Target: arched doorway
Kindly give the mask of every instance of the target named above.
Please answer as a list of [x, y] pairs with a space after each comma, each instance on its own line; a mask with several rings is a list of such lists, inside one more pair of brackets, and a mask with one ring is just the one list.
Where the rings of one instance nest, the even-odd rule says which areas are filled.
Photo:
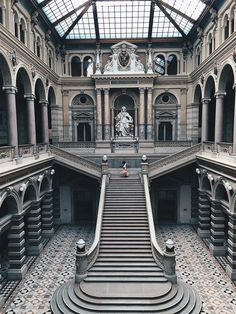
[[[114, 127], [113, 131], [115, 135], [116, 131], [115, 128], [116, 123], [115, 118], [121, 110], [122, 107], [125, 106], [127, 110], [127, 111], [133, 119], [133, 126], [135, 131], [136, 122], [135, 105], [134, 99], [130, 96], [126, 94], [123, 95], [121, 95], [116, 98], [114, 104], [114, 122], [113, 127]], [[133, 135], [135, 135], [134, 133]]]
[[[196, 111], [198, 119], [196, 120], [197, 126], [197, 142], [200, 143], [201, 141], [202, 122], [202, 93], [200, 85], [198, 84], [196, 87], [194, 94], [194, 105], [198, 108], [196, 108], [197, 110]], [[194, 138], [195, 136], [193, 133], [192, 137]], [[193, 130], [194, 132], [194, 127]]]
[[215, 122], [216, 104], [215, 91], [216, 91], [215, 87], [215, 83], [213, 78], [211, 75], [207, 80], [205, 87], [204, 99], [205, 98], [209, 100], [208, 106], [209, 106], [207, 121], [208, 121], [207, 126], [207, 136], [206, 140], [208, 141], [212, 141], [213, 142], [215, 138]]

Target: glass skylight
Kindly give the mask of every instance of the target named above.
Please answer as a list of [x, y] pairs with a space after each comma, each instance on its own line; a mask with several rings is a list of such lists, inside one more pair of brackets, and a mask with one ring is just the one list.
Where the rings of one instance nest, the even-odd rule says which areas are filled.
[[[147, 39], [149, 30], [151, 6], [151, 0], [131, 0], [127, 1], [113, 0], [51, 0], [47, 1], [41, 0], [37, 0], [40, 7], [42, 9], [61, 37], [65, 36], [68, 39], [96, 39], [95, 17], [97, 11], [97, 18], [98, 24], [97, 35], [99, 34], [100, 39], [127, 39], [140, 38]], [[198, 0], [162, 0], [160, 4], [162, 11], [158, 6], [158, 1], [155, 5], [151, 38], [174, 37], [181, 37], [188, 34], [193, 26], [193, 22], [197, 20], [207, 5]], [[67, 37], [68, 30], [76, 19], [87, 5], [91, 5], [70, 31]], [[93, 11], [92, 3], [96, 5], [96, 10]], [[170, 15], [174, 22], [172, 22], [167, 16]], [[178, 25], [182, 32], [175, 26]], [[181, 13], [186, 15], [182, 17]]]

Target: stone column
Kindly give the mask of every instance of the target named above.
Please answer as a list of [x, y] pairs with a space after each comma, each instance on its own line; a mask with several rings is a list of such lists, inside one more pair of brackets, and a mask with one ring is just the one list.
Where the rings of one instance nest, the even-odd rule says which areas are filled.
[[204, 142], [208, 140], [208, 122], [209, 106], [210, 99], [204, 98], [202, 100], [202, 133], [201, 138], [202, 142]]
[[183, 88], [179, 91], [181, 91], [181, 104], [179, 120], [180, 133], [179, 140], [186, 140], [187, 138], [187, 89], [185, 88]]
[[139, 138], [141, 139], [145, 139], [145, 124], [144, 107], [144, 93], [145, 89], [143, 88], [138, 89], [140, 90], [139, 107]]
[[70, 142], [70, 135], [69, 128], [70, 130], [69, 121], [69, 91], [65, 90], [63, 90], [62, 93], [63, 111], [63, 128], [64, 138], [63, 140], [68, 142], [69, 140]]
[[96, 98], [97, 102], [96, 107], [96, 134], [96, 139], [98, 140], [102, 140], [102, 111], [101, 94], [101, 89], [96, 89]]
[[235, 215], [231, 214], [229, 215], [229, 219], [228, 228], [229, 226], [228, 233], [228, 240], [227, 255], [228, 263], [229, 263], [226, 267], [226, 272], [232, 280], [236, 280], [236, 219]]
[[153, 90], [152, 88], [148, 88], [147, 103], [147, 139], [153, 139], [153, 117], [152, 94]]
[[27, 267], [25, 263], [26, 255], [25, 243], [25, 239], [24, 222], [23, 217], [19, 216], [15, 216], [14, 218], [13, 216], [12, 224], [8, 232], [8, 250], [9, 262], [8, 279], [11, 280], [20, 280], [23, 278], [27, 271]]
[[197, 229], [198, 235], [202, 238], [209, 238], [210, 236], [210, 231], [211, 227], [210, 222], [211, 218], [210, 217], [210, 209], [211, 207], [210, 202], [207, 195], [205, 191], [203, 191], [199, 190], [198, 203], [198, 213], [199, 215], [198, 220], [199, 218], [198, 225], [198, 231]]
[[40, 202], [33, 202], [31, 206], [32, 207], [28, 214], [27, 215], [27, 225], [28, 233], [27, 231], [28, 239], [28, 247], [27, 249], [28, 255], [35, 256], [39, 254], [43, 248], [42, 239], [42, 234], [41, 236], [42, 231], [41, 226], [41, 213]]
[[18, 140], [17, 121], [16, 103], [16, 99], [15, 94], [17, 90], [15, 87], [11, 86], [7, 86], [2, 88], [5, 92], [6, 96], [7, 118], [8, 122], [8, 144], [15, 147], [15, 155], [18, 155]]
[[109, 89], [105, 88], [104, 91], [104, 139], [106, 140], [110, 140], [110, 115], [109, 98]]
[[42, 236], [45, 238], [49, 238], [54, 234], [54, 230], [53, 211], [53, 199], [52, 192], [49, 192], [44, 195], [41, 206], [42, 209], [41, 213], [42, 217]]
[[234, 119], [233, 134], [233, 153], [235, 156], [236, 152], [236, 85], [234, 85], [235, 96], [234, 103]]
[[40, 102], [40, 103], [42, 107], [42, 127], [43, 143], [44, 143], [48, 144], [49, 142], [48, 125], [48, 102], [45, 100], [41, 101]]
[[222, 141], [223, 123], [223, 109], [224, 99], [225, 93], [215, 93], [216, 101], [216, 106], [215, 123], [215, 150], [216, 148], [217, 143], [218, 143]]
[[224, 256], [226, 251], [226, 249], [224, 245], [225, 239], [225, 225], [224, 216], [221, 208], [221, 204], [216, 200], [211, 200], [211, 221], [210, 240], [211, 238], [210, 250], [214, 256]]
[[25, 97], [26, 101], [28, 117], [28, 134], [29, 144], [35, 145], [34, 146], [34, 154], [36, 150], [36, 131], [35, 116], [35, 112], [34, 101], [35, 97], [36, 96], [27, 94], [23, 97]]

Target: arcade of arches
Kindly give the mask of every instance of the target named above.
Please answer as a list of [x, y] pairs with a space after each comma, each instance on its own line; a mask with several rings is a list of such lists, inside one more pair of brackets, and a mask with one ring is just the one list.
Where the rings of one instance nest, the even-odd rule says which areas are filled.
[[[204, 239], [213, 255], [223, 259], [225, 270], [231, 280], [236, 280], [236, 91], [236, 52], [235, 48], [236, 32], [236, 1], [207, 1], [213, 11], [207, 9], [199, 24], [193, 24], [193, 29], [188, 35], [178, 29], [179, 37], [151, 38], [151, 26], [156, 27], [155, 20], [149, 26], [149, 38], [102, 38], [95, 40], [93, 36], [73, 40], [72, 29], [62, 35], [55, 32], [63, 27], [61, 18], [53, 22], [47, 19], [43, 8], [52, 1], [30, 1], [24, 7], [25, 1], [12, 1], [0, 0], [0, 238], [0, 290], [9, 281], [18, 281], [24, 277], [32, 259], [38, 256], [60, 225], [84, 225], [96, 223], [101, 179], [101, 162], [104, 155], [108, 158], [109, 167], [118, 172], [123, 160], [127, 162], [128, 168], [139, 169], [142, 156], [147, 155], [149, 166], [148, 170], [153, 216], [156, 224], [184, 224], [195, 225], [200, 238]], [[120, 136], [116, 130], [116, 118], [124, 106], [132, 119], [129, 136]], [[185, 21], [192, 23], [194, 18], [190, 17]], [[96, 24], [94, 36], [99, 34]], [[0, 292], [0, 308], [3, 302]]]

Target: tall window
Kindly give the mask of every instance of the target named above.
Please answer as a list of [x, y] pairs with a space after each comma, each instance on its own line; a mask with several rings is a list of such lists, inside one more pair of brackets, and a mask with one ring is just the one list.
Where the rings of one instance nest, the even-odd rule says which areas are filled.
[[227, 39], [229, 36], [229, 21], [228, 16], [225, 17], [224, 26], [224, 39]]
[[39, 58], [41, 57], [41, 41], [39, 36], [37, 37], [36, 46], [36, 53]]
[[91, 57], [88, 56], [84, 58], [83, 63], [83, 75], [86, 77], [90, 77], [93, 73], [93, 59], [92, 61]]
[[163, 75], [165, 74], [165, 57], [162, 55], [157, 55], [155, 59], [154, 60], [154, 68], [155, 72], [160, 74]]
[[213, 40], [212, 35], [210, 32], [208, 39], [208, 44], [209, 56], [213, 51]]
[[168, 56], [167, 61], [167, 74], [170, 75], [176, 75], [177, 73], [177, 57], [173, 54], [172, 54]]
[[48, 64], [51, 69], [52, 67], [52, 52], [50, 49], [48, 52]]
[[0, 23], [3, 24], [3, 9], [4, 8], [0, 7]]
[[159, 125], [158, 140], [161, 141], [165, 141], [172, 140], [172, 126], [171, 122], [161, 122]]
[[19, 20], [18, 15], [15, 11], [14, 18], [14, 27], [15, 35], [18, 39], [19, 31], [18, 33]]
[[24, 43], [25, 45], [25, 33], [26, 29], [25, 22], [23, 19], [21, 19], [20, 24], [20, 41]]
[[81, 69], [81, 61], [79, 57], [77, 56], [76, 56], [72, 58], [71, 65], [71, 75], [74, 76], [81, 76], [82, 72]]

